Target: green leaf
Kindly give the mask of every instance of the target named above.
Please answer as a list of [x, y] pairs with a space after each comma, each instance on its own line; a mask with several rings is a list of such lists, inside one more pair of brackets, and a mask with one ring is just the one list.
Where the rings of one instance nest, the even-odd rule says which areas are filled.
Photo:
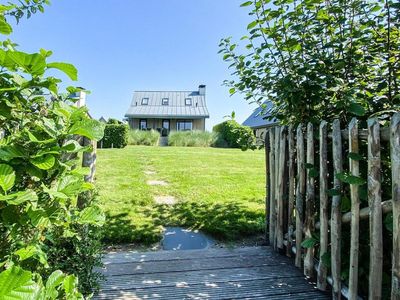
[[24, 154], [21, 149], [16, 146], [10, 145], [6, 145], [4, 146], [0, 146], [0, 159], [4, 160], [5, 161], [9, 161], [15, 158], [22, 157], [24, 156]]
[[25, 271], [19, 267], [13, 265], [11, 268], [4, 271], [0, 274], [0, 299], [25, 300], [37, 299], [38, 294], [40, 290], [39, 285], [35, 283], [32, 279], [32, 273], [28, 271]]
[[327, 195], [331, 197], [335, 196], [339, 196], [341, 195], [340, 191], [339, 191], [336, 189], [331, 189], [329, 190], [328, 190], [327, 194], [329, 194]]
[[103, 212], [100, 207], [96, 206], [90, 206], [92, 207], [88, 207], [81, 211], [80, 216], [80, 218], [78, 222], [82, 224], [89, 224], [96, 225], [100, 226], [104, 224], [105, 220], [105, 216]]
[[44, 155], [30, 160], [31, 163], [38, 168], [44, 170], [48, 170], [52, 168], [54, 166], [55, 162], [55, 158], [54, 156], [49, 154], [50, 155]]
[[31, 245], [20, 249], [13, 253], [18, 256], [19, 256], [19, 260], [22, 261], [27, 259], [35, 255], [37, 251], [37, 249], [36, 247]]
[[363, 116], [367, 113], [366, 112], [364, 108], [364, 107], [359, 104], [355, 103], [351, 103], [348, 108], [348, 111], [353, 114], [357, 116]]
[[253, 28], [258, 24], [258, 20], [256, 20], [254, 21], [249, 24], [248, 23], [247, 29], [249, 30]]
[[318, 240], [312, 237], [310, 238], [308, 238], [302, 241], [301, 246], [304, 248], [312, 248], [317, 244]]
[[328, 268], [332, 267], [331, 266], [331, 254], [332, 253], [326, 252], [321, 256], [321, 260], [324, 265]]
[[311, 168], [310, 170], [309, 168], [309, 173], [308, 173], [310, 177], [314, 178], [318, 176], [318, 172], [315, 168]]
[[28, 201], [31, 202], [35, 202], [39, 199], [38, 198], [37, 194], [32, 190], [25, 190], [27, 191], [23, 191], [7, 195], [1, 196], [0, 197], [0, 201], [6, 201], [8, 204], [13, 205], [19, 205], [23, 203]]
[[366, 182], [363, 178], [356, 176], [350, 174], [345, 172], [340, 173], [336, 174], [336, 178], [342, 181], [342, 182], [354, 185], [362, 185], [366, 183]]
[[387, 214], [384, 220], [384, 225], [386, 229], [390, 232], [393, 232], [393, 214], [392, 212]]
[[7, 35], [11, 34], [13, 30], [12, 31], [12, 27], [4, 20], [1, 20], [0, 18], [0, 33], [6, 35]]
[[345, 197], [342, 197], [341, 202], [341, 212], [345, 213], [350, 211], [351, 209], [351, 201], [347, 196], [343, 196]]
[[243, 3], [239, 6], [244, 7], [249, 6], [254, 2], [252, 1], [248, 1]]
[[47, 66], [49, 68], [54, 68], [59, 70], [65, 73], [71, 80], [76, 81], [78, 76], [78, 72], [76, 68], [71, 64], [59, 62], [55, 62], [51, 63], [48, 63]]
[[102, 139], [104, 135], [105, 124], [102, 123], [96, 120], [90, 119], [85, 119], [75, 123], [70, 129], [69, 132], [71, 134], [75, 134], [83, 136], [88, 138], [92, 140], [96, 140], [97, 141]]
[[4, 164], [0, 164], [0, 186], [4, 192], [6, 192], [11, 189], [14, 185], [16, 176], [15, 173], [15, 172], [11, 166]]
[[55, 270], [49, 277], [46, 282], [46, 299], [48, 298], [53, 299], [57, 299], [58, 295], [58, 293], [57, 288], [63, 283], [65, 276], [62, 271], [58, 270]]

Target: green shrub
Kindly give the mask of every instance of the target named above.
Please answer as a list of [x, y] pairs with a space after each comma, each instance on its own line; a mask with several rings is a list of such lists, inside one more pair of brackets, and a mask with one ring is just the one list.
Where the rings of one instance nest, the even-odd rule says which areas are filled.
[[159, 137], [160, 137], [160, 133], [154, 130], [147, 131], [134, 129], [136, 130], [131, 130], [129, 131], [128, 144], [131, 145], [137, 145], [154, 146], [158, 145]]
[[250, 127], [244, 126], [238, 123], [234, 120], [228, 120], [214, 126], [213, 131], [219, 134], [218, 138], [218, 142], [221, 146], [225, 142], [229, 147], [236, 148], [241, 148], [242, 150], [251, 149], [255, 149], [256, 139]]
[[104, 137], [99, 143], [99, 147], [104, 148], [124, 148], [128, 143], [128, 134], [129, 130], [128, 125], [124, 124], [117, 124], [113, 123], [111, 124], [107, 123], [105, 129], [104, 133]]
[[169, 146], [178, 146], [199, 147], [209, 147], [213, 145], [216, 139], [216, 135], [215, 133], [199, 131], [174, 131], [169, 134], [168, 141]]

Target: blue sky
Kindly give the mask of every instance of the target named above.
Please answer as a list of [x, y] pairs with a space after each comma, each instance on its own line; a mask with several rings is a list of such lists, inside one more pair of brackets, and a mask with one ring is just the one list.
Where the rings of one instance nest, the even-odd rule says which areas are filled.
[[[134, 90], [196, 90], [199, 84], [207, 84], [207, 102], [211, 117], [207, 122], [208, 129], [222, 120], [224, 116], [235, 110], [237, 121], [242, 122], [256, 106], [251, 106], [239, 95], [229, 96], [228, 88], [222, 85], [223, 79], [229, 79], [231, 71], [218, 52], [219, 40], [224, 37], [232, 36], [238, 40], [245, 32], [246, 27], [250, 20], [246, 8], [240, 8], [241, 0], [69, 0], [52, 0], [52, 5], [46, 8], [46, 13], [34, 15], [30, 20], [23, 20], [14, 30], [11, 39], [19, 44], [23, 51], [36, 51], [41, 48], [54, 51], [51, 60], [73, 63], [79, 69], [79, 81], [73, 85], [83, 86], [92, 92], [87, 99], [91, 114], [97, 118], [101, 116], [122, 119], [130, 103]], [[64, 80], [68, 81], [66, 77], [60, 76]]]

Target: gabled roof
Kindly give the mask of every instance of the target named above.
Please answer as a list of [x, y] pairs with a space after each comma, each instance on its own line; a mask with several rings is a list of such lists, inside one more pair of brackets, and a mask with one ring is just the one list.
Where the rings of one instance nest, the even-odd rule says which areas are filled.
[[248, 126], [254, 129], [272, 126], [276, 124], [278, 120], [274, 119], [270, 120], [266, 119], [270, 116], [270, 112], [272, 108], [273, 104], [269, 101], [265, 101], [263, 104], [265, 107], [260, 106], [256, 109], [254, 111], [243, 123], [243, 125]]
[[[137, 118], [160, 118], [164, 117], [179, 118], [209, 118], [209, 113], [206, 104], [204, 93], [200, 95], [199, 91], [135, 91], [131, 105], [124, 117]], [[190, 106], [185, 105], [185, 98], [191, 98], [192, 105]], [[148, 105], [142, 105], [142, 98], [148, 98]], [[162, 98], [168, 98], [168, 105], [162, 105]]]

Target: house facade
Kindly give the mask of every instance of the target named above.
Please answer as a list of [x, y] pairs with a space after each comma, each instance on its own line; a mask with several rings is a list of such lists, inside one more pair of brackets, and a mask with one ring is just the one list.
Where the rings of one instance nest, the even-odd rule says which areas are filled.
[[205, 130], [205, 120], [210, 116], [206, 104], [206, 85], [200, 85], [197, 91], [135, 91], [131, 105], [125, 115], [131, 128], [143, 130], [157, 130], [163, 133], [163, 135], [167, 134], [171, 131]]
[[250, 127], [253, 131], [258, 141], [262, 142], [265, 138], [265, 134], [267, 129], [274, 126], [278, 124], [275, 119], [269, 119], [270, 115], [270, 111], [272, 108], [272, 103], [266, 100], [263, 105], [254, 110], [254, 111], [242, 124], [242, 125]]

